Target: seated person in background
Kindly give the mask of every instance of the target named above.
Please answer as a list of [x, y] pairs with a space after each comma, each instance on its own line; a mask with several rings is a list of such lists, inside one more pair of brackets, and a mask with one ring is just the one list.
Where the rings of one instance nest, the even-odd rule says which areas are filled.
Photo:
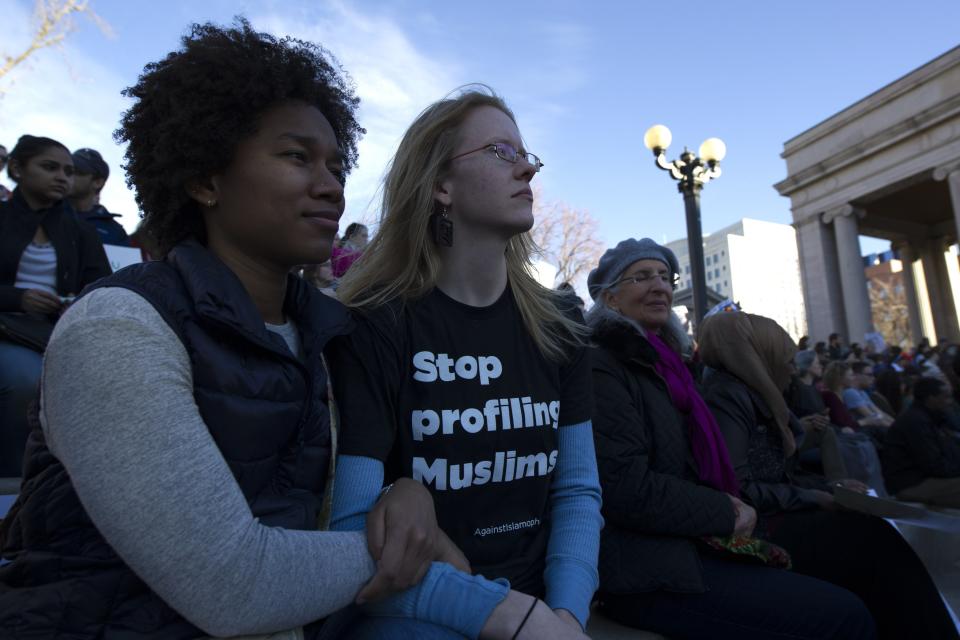
[[[338, 290], [338, 298], [356, 311], [358, 330], [330, 345], [334, 389], [340, 411], [343, 484], [359, 505], [372, 501], [385, 478], [410, 477], [424, 483], [434, 496], [439, 524], [464, 553], [478, 576], [508, 580], [532, 614], [518, 638], [581, 637], [597, 582], [596, 567], [602, 518], [591, 425], [592, 387], [581, 313], [571, 307], [570, 298], [540, 286], [529, 273], [533, 217], [531, 181], [542, 167], [538, 157], [526, 151], [514, 116], [502, 99], [485, 87], [470, 88], [426, 108], [404, 134], [385, 180], [381, 225], [365, 256], [351, 267]], [[370, 625], [389, 630], [391, 619], [370, 619]]]
[[915, 383], [913, 405], [896, 420], [887, 435], [883, 452], [883, 470], [889, 490], [900, 499], [960, 508], [960, 435], [947, 423], [947, 413], [953, 402], [952, 392], [948, 384], [937, 378], [921, 378]]
[[24, 450], [29, 430], [27, 416], [29, 403], [35, 397], [41, 372], [42, 355], [55, 322], [70, 300], [86, 286], [111, 272], [102, 244], [92, 226], [76, 218], [65, 198], [73, 181], [74, 165], [66, 147], [53, 139], [26, 135], [21, 137], [11, 153], [7, 172], [17, 185], [10, 200], [0, 204], [0, 478], [21, 476]]
[[565, 281], [556, 287], [557, 291], [571, 297], [571, 299], [577, 308], [582, 312], [585, 310], [585, 302], [577, 293], [573, 285], [569, 281]]
[[146, 262], [152, 260], [159, 259], [160, 252], [157, 248], [156, 241], [152, 239], [145, 228], [142, 219], [137, 227], [129, 237], [131, 247], [140, 249], [142, 261]]
[[818, 341], [814, 347], [814, 351], [817, 357], [820, 362], [822, 367], [826, 367], [830, 361], [827, 348], [826, 343], [822, 341]]
[[100, 202], [100, 194], [109, 175], [109, 167], [98, 151], [87, 148], [76, 150], [72, 155], [75, 168], [74, 184], [70, 196], [71, 205], [80, 217], [95, 226], [104, 244], [124, 246], [131, 246], [125, 229], [114, 219], [122, 216], [118, 214], [111, 214]]
[[876, 391], [883, 396], [890, 408], [890, 415], [895, 417], [901, 415], [904, 409], [904, 399], [906, 383], [905, 378], [905, 374], [902, 370], [898, 370], [891, 367], [883, 367], [879, 374], [876, 375]]
[[365, 225], [358, 223], [351, 223], [346, 229], [341, 239], [335, 242], [331, 257], [332, 274], [336, 278], [341, 278], [363, 253], [369, 241], [368, 229]]
[[[9, 154], [7, 149], [4, 145], [0, 145], [0, 176], [6, 165], [8, 160]], [[12, 192], [7, 187], [0, 183], [0, 202], [4, 202], [10, 199]]]
[[841, 427], [842, 432], [847, 433], [863, 432], [868, 434], [874, 441], [879, 449], [887, 428], [878, 426], [878, 419], [874, 417], [859, 420], [847, 409], [842, 397], [843, 392], [854, 384], [854, 377], [849, 364], [845, 362], [835, 361], [829, 363], [824, 371], [822, 384], [821, 395], [825, 405], [829, 410], [829, 416], [831, 423]]
[[[722, 431], [744, 496], [758, 512], [758, 534], [789, 551], [795, 572], [824, 580], [852, 591], [864, 601], [876, 620], [879, 638], [959, 638], [957, 631], [937, 589], [918, 557], [895, 529], [882, 519], [837, 509], [832, 494], [823, 489], [801, 488], [790, 477], [796, 446], [789, 424], [791, 415], [782, 395], [789, 382], [796, 347], [787, 333], [774, 320], [746, 313], [725, 313], [709, 318], [702, 323], [700, 347], [704, 363], [713, 370], [705, 382], [705, 397]], [[862, 483], [842, 481], [835, 484], [854, 490], [864, 490]]]
[[894, 418], [881, 410], [873, 401], [868, 393], [874, 383], [874, 375], [870, 363], [858, 361], [850, 365], [852, 376], [852, 384], [848, 383], [842, 394], [842, 398], [846, 407], [858, 421], [861, 425], [870, 426], [889, 427], [893, 422]]
[[[475, 590], [475, 579], [433, 559], [468, 565], [437, 528], [433, 500], [418, 482], [400, 480], [382, 496], [379, 486], [362, 506], [334, 499], [330, 485], [336, 442], [323, 349], [330, 339], [353, 328], [347, 309], [290, 273], [295, 266], [327, 260], [344, 205], [344, 181], [356, 161], [361, 128], [355, 117], [358, 101], [337, 62], [315, 44], [257, 33], [241, 19], [231, 28], [194, 24], [180, 49], [147, 66], [136, 85], [124, 91], [134, 101], [117, 134], [127, 145], [127, 168], [144, 212], [144, 224], [163, 259], [122, 269], [85, 291], [59, 322], [47, 350], [39, 405], [19, 497], [0, 527], [3, 557], [12, 562], [0, 568], [0, 626], [4, 636], [92, 638], [187, 638], [284, 633], [283, 638], [365, 638], [348, 628], [350, 611], [330, 616], [355, 600], [405, 590], [377, 604], [400, 616], [459, 622], [489, 590]], [[501, 587], [495, 609], [479, 622], [492, 638], [508, 638], [522, 623], [527, 601], [503, 608]], [[359, 509], [370, 512], [368, 532], [323, 529]], [[58, 147], [56, 154], [38, 156], [39, 170], [61, 177], [70, 154]], [[421, 638], [451, 638], [452, 630], [420, 623]], [[410, 637], [392, 628], [381, 638]], [[66, 179], [55, 193], [66, 195]]]
[[850, 346], [849, 351], [847, 355], [846, 360], [853, 362], [862, 360], [864, 355], [864, 351], [861, 347], [859, 343], [852, 343]]
[[845, 359], [848, 353], [843, 346], [842, 339], [838, 333], [831, 333], [828, 338], [828, 350], [829, 358], [834, 361]]
[[705, 538], [737, 536], [739, 544], [752, 535], [757, 512], [740, 499], [740, 489], [721, 434], [680, 354], [690, 342], [671, 306], [678, 263], [673, 251], [648, 239], [628, 239], [606, 252], [587, 282], [595, 303], [587, 318], [596, 348], [591, 349], [594, 395], [593, 423], [606, 523], [601, 536], [599, 609], [621, 624], [662, 633], [671, 638], [869, 638], [875, 636], [874, 622], [862, 602], [850, 592], [820, 580], [752, 562], [706, 543]]
[[332, 297], [336, 297], [336, 290], [339, 285], [338, 281], [333, 275], [331, 261], [327, 260], [322, 263], [302, 266], [301, 276], [308, 282], [319, 289], [324, 294]]
[[[830, 481], [850, 477], [865, 483], [882, 495], [886, 495], [878, 454], [875, 446], [869, 436], [850, 427], [832, 423], [822, 392], [816, 388], [815, 383], [824, 374], [819, 360], [812, 351], [798, 351], [794, 359], [796, 372], [785, 395], [789, 408], [794, 415], [798, 417], [806, 435], [800, 449], [800, 459], [803, 464], [818, 463], [822, 465], [824, 474]], [[811, 451], [806, 441], [812, 434], [814, 442], [822, 441], [820, 448]], [[834, 450], [841, 457], [840, 464], [833, 460]]]
[[831, 480], [839, 480], [849, 477], [844, 460], [841, 456], [837, 435], [830, 427], [829, 419], [820, 394], [813, 384], [822, 374], [822, 368], [814, 351], [798, 351], [794, 360], [796, 373], [791, 378], [790, 384], [785, 393], [789, 408], [799, 420], [802, 430], [798, 447], [803, 461], [821, 468], [824, 476]]

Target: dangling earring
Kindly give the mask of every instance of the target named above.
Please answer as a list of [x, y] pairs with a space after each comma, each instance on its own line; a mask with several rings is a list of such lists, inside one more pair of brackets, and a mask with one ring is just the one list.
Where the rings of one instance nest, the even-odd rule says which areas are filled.
[[216, 205], [216, 201], [212, 199], [209, 199], [206, 204], [208, 208], [209, 207], [211, 208]]
[[429, 221], [430, 231], [434, 241], [437, 245], [449, 247], [453, 247], [453, 223], [447, 214], [447, 207], [441, 204], [441, 210], [431, 215]]

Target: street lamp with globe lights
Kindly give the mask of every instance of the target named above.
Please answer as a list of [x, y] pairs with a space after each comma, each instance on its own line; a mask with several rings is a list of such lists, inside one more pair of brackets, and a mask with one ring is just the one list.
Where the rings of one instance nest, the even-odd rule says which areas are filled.
[[657, 167], [670, 173], [671, 177], [678, 181], [678, 189], [684, 197], [694, 305], [694, 323], [698, 327], [707, 310], [706, 275], [703, 248], [700, 207], [700, 191], [705, 183], [722, 175], [719, 164], [726, 154], [726, 145], [718, 138], [709, 138], [702, 143], [699, 149], [699, 158], [685, 148], [678, 159], [671, 161], [666, 160], [665, 153], [672, 140], [672, 134], [666, 126], [657, 124], [648, 129], [644, 136], [644, 145], [655, 154]]

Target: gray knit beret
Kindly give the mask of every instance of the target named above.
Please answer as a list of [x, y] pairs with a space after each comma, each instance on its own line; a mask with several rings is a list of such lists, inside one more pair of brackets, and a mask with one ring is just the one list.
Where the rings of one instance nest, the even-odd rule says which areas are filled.
[[588, 277], [588, 290], [594, 300], [602, 291], [614, 285], [630, 265], [639, 260], [652, 259], [661, 261], [670, 269], [672, 274], [679, 274], [679, 264], [673, 251], [667, 247], [659, 245], [649, 237], [638, 240], [632, 238], [620, 242], [615, 248], [609, 249], [602, 256], [597, 267], [591, 271]]
[[805, 375], [812, 365], [816, 355], [815, 351], [811, 350], [805, 350], [797, 352], [794, 358], [794, 363], [799, 375]]

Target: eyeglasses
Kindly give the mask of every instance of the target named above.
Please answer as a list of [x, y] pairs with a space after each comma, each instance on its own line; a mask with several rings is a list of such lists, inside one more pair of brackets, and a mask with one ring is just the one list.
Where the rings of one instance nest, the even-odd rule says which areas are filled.
[[615, 286], [625, 282], [631, 282], [638, 285], [650, 286], [658, 278], [665, 284], [671, 287], [674, 291], [678, 288], [679, 282], [679, 274], [675, 274], [648, 272], [637, 272], [639, 273], [618, 280], [614, 285]]
[[451, 161], [478, 151], [493, 149], [499, 159], [515, 164], [521, 157], [529, 164], [533, 166], [537, 173], [545, 165], [537, 155], [516, 149], [508, 143], [499, 142], [487, 144], [481, 147], [467, 151], [450, 158]]

